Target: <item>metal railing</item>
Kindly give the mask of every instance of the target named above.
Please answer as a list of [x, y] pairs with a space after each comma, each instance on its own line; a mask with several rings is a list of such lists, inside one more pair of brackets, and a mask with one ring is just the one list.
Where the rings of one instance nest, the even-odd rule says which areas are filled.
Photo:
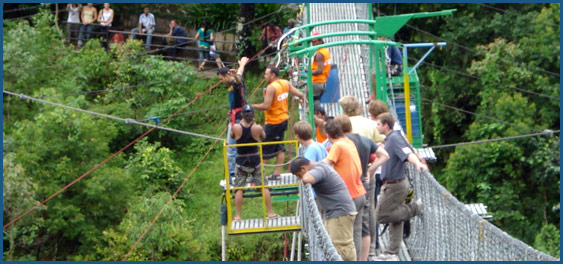
[[[164, 51], [169, 48], [174, 48], [180, 51], [196, 52], [201, 50], [197, 46], [198, 39], [188, 37], [170, 36], [163, 34], [155, 33], [151, 34], [141, 33], [134, 33], [130, 31], [115, 30], [110, 28], [107, 32], [103, 32], [98, 29], [102, 26], [98, 24], [90, 24], [94, 29], [89, 32], [76, 29], [72, 29], [72, 27], [66, 27], [72, 23], [62, 22], [63, 25], [68, 25], [64, 27], [67, 40], [70, 42], [75, 43], [80, 40], [78, 37], [80, 33], [87, 34], [91, 34], [89, 39], [83, 38], [84, 43], [90, 39], [97, 38], [101, 38], [101, 41], [107, 41], [108, 43], [112, 43], [112, 35], [117, 34], [123, 34], [125, 39], [126, 39], [133, 35], [137, 36], [137, 39], [141, 39], [147, 36], [152, 36], [152, 42], [148, 45], [150, 49], [147, 54], [157, 54]], [[179, 40], [187, 40], [185, 43], [169, 44], [165, 45], [161, 43], [164, 38], [168, 39]], [[163, 55], [164, 58], [173, 58], [179, 60], [199, 61], [199, 58], [192, 58], [185, 56], [180, 56], [172, 57]], [[233, 56], [239, 53], [235, 51], [229, 51], [215, 50], [214, 52], [220, 55]], [[213, 42], [235, 44], [233, 41], [217, 40]], [[232, 65], [237, 62], [231, 61], [222, 61], [222, 63], [226, 65]], [[76, 28], [80, 28], [81, 24], [72, 24]]]
[[311, 184], [304, 185], [300, 182], [300, 198], [301, 220], [302, 230], [308, 242], [308, 246], [304, 249], [308, 251], [308, 258], [313, 261], [341, 261], [342, 259], [336, 250], [325, 228], [313, 195]]

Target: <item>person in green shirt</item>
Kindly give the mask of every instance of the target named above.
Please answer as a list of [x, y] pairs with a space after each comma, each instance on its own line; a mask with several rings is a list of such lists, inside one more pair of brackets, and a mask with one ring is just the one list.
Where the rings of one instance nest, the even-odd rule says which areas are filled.
[[210, 28], [210, 24], [205, 20], [204, 20], [195, 37], [198, 41], [199, 63], [199, 70], [202, 71], [204, 70], [205, 63], [210, 60], [210, 47], [214, 40], [213, 30]]

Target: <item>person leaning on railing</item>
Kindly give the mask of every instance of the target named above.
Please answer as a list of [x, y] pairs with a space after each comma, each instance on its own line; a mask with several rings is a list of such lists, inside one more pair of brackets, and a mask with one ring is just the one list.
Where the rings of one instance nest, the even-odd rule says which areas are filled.
[[82, 7], [83, 6], [77, 3], [68, 3], [66, 9], [68, 11], [67, 28], [68, 33], [67, 37], [69, 43], [72, 43], [72, 37], [78, 35], [77, 32], [79, 32], [80, 28], [80, 14]]
[[[96, 20], [97, 16], [97, 10], [93, 5], [93, 3], [87, 3], [87, 6], [83, 7], [82, 9], [81, 16], [82, 26], [80, 27], [80, 31], [78, 44], [77, 48], [80, 48], [86, 41], [90, 39], [92, 31], [93, 31], [93, 24]], [[85, 36], [86, 38], [83, 37]]]
[[185, 46], [187, 43], [187, 35], [186, 31], [182, 28], [177, 20], [172, 19], [169, 25], [170, 31], [164, 36], [168, 36], [165, 38], [163, 38], [162, 45], [170, 45], [170, 47], [166, 47], [168, 59], [175, 60], [177, 51], [177, 48]]
[[152, 42], [152, 35], [154, 32], [156, 24], [155, 22], [155, 18], [153, 14], [149, 12], [149, 8], [150, 7], [146, 6], [143, 8], [143, 12], [139, 17], [138, 27], [131, 30], [132, 34], [130, 38], [135, 39], [136, 35], [135, 34], [141, 32], [139, 33], [143, 33], [147, 34], [146, 39], [146, 47], [145, 45], [146, 50], [149, 50]]
[[98, 22], [100, 22], [100, 32], [102, 40], [102, 46], [107, 50], [105, 51], [109, 51], [109, 47], [108, 43], [109, 35], [108, 31], [112, 24], [114, 17], [114, 10], [110, 8], [110, 3], [104, 3], [104, 7], [99, 13], [98, 18]]
[[356, 251], [354, 245], [353, 234], [354, 220], [357, 214], [355, 205], [347, 188], [343, 180], [332, 166], [323, 161], [319, 162], [314, 162], [302, 157], [297, 157], [291, 161], [289, 167], [291, 172], [304, 184], [310, 184], [315, 192], [318, 200], [325, 212], [325, 217], [324, 226], [336, 250], [344, 261], [356, 261]]

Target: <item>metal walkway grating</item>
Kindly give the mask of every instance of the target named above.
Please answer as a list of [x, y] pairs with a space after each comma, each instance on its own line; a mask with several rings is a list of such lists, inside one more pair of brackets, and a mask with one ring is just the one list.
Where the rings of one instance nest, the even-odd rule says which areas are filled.
[[[369, 78], [368, 74], [369, 68], [369, 49], [368, 45], [347, 45], [345, 46], [334, 46], [328, 48], [332, 55], [332, 64], [338, 65], [339, 81], [340, 79], [339, 90], [341, 96], [352, 95], [358, 98], [364, 107], [364, 116], [368, 117], [367, 107], [364, 100], [368, 97], [369, 88], [368, 84]], [[368, 19], [368, 4], [344, 3], [310, 3], [311, 18], [310, 23], [335, 20], [348, 19]], [[365, 24], [347, 24], [332, 24], [315, 27], [312, 31], [317, 31], [323, 33], [350, 31], [367, 31], [369, 27]], [[324, 39], [325, 42], [332, 42], [358, 39], [369, 40], [368, 36], [337, 36]], [[337, 103], [323, 103], [322, 105], [325, 109], [328, 116], [335, 116], [341, 113]]]
[[286, 217], [281, 217], [273, 219], [265, 219], [261, 218], [241, 220], [237, 221], [232, 221], [231, 226], [229, 233], [231, 234], [244, 233], [252, 233], [275, 232], [286, 231], [299, 230], [301, 229], [299, 216], [290, 216]]
[[[282, 173], [284, 174], [280, 174], [281, 178], [280, 180], [267, 180], [266, 186], [270, 187], [294, 185], [296, 188], [298, 185], [298, 180], [296, 176], [290, 173]], [[220, 181], [220, 185], [223, 190], [226, 190], [226, 183], [225, 179], [224, 179]], [[250, 183], [247, 183], [245, 187], [252, 187]], [[233, 177], [231, 182], [235, 182]]]

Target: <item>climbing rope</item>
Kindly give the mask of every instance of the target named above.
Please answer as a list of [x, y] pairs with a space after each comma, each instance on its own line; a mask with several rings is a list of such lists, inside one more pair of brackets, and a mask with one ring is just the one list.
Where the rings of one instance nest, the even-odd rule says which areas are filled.
[[158, 219], [162, 213], [175, 198], [177, 194], [178, 194], [185, 184], [191, 177], [204, 160], [209, 154], [220, 140], [223, 135], [227, 131], [227, 127], [225, 127], [218, 137], [202, 157], [195, 166], [175, 192], [161, 209], [156, 216], [151, 222], [129, 250], [122, 260], [122, 261], [126, 261], [131, 253], [145, 236], [149, 230]]
[[[131, 253], [137, 246], [147, 233], [155, 222], [156, 222], [162, 213], [183, 187], [186, 182], [190, 179], [193, 174], [208, 155], [215, 146], [219, 140], [224, 140], [220, 138], [225, 134], [227, 130], [226, 126], [221, 133], [216, 141], [211, 145], [207, 151], [192, 170], [169, 200], [163, 207], [156, 216], [147, 227], [128, 252], [121, 261], [125, 261]], [[248, 98], [248, 100], [253, 97], [257, 90], [262, 86], [266, 79], [262, 79], [262, 80], [254, 90]]]

